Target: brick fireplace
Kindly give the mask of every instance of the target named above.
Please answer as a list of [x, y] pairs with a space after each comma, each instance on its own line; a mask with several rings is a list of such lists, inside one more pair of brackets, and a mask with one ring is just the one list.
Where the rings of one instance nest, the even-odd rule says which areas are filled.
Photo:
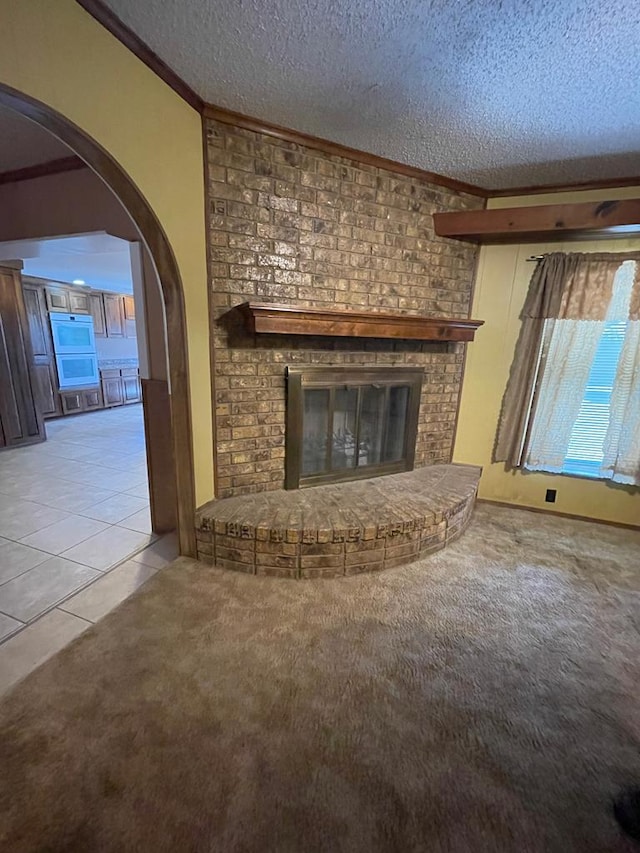
[[414, 453], [415, 468], [451, 461], [465, 343], [395, 338], [253, 333], [236, 307], [251, 300], [306, 308], [464, 319], [468, 317], [476, 248], [433, 235], [432, 212], [481, 208], [481, 199], [385, 170], [208, 119], [207, 130], [210, 275], [215, 396], [217, 492], [219, 498], [283, 489], [286, 475], [286, 368], [412, 368], [422, 374]]

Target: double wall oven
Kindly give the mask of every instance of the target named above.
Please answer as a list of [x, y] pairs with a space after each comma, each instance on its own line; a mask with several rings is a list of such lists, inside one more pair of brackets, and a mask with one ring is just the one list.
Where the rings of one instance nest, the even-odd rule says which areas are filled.
[[54, 350], [60, 389], [77, 388], [95, 386], [99, 384], [98, 360], [96, 350], [93, 317], [89, 315], [50, 312], [50, 318]]

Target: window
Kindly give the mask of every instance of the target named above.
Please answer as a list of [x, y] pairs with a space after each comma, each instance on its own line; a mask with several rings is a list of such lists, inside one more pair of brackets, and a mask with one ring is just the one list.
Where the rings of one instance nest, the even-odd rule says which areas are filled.
[[613, 480], [640, 485], [640, 322], [628, 319], [636, 269], [635, 261], [625, 261], [619, 267], [615, 277], [611, 299], [604, 320], [547, 320], [524, 461], [526, 469]]
[[603, 447], [609, 424], [611, 398], [627, 325], [624, 321], [606, 323], [595, 355], [578, 415], [572, 430], [562, 472], [582, 476], [599, 477], [604, 457]]

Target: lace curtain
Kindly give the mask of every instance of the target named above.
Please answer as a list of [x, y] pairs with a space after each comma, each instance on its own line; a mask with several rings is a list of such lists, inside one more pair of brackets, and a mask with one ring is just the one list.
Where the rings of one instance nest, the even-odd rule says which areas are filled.
[[[621, 297], [629, 305], [627, 326], [610, 405], [610, 421], [603, 447], [604, 458], [601, 469], [602, 476], [624, 484], [640, 485], [640, 286], [640, 261], [636, 266], [635, 277], [632, 284], [626, 284]], [[620, 306], [620, 312], [625, 313], [624, 306]]]
[[592, 321], [559, 320], [550, 322], [550, 340], [545, 361], [548, 366], [543, 372], [538, 393], [538, 404], [535, 410], [525, 463], [525, 468], [560, 473], [563, 467], [573, 427], [578, 416], [592, 365], [604, 327], [604, 322]]

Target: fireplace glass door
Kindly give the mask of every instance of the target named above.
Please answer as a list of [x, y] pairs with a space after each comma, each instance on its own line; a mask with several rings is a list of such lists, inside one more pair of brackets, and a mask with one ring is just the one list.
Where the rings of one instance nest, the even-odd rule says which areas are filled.
[[392, 368], [378, 370], [351, 368], [324, 368], [296, 369], [288, 368], [287, 374], [286, 486], [292, 488], [400, 472], [413, 468], [422, 376], [422, 372], [414, 369]]

